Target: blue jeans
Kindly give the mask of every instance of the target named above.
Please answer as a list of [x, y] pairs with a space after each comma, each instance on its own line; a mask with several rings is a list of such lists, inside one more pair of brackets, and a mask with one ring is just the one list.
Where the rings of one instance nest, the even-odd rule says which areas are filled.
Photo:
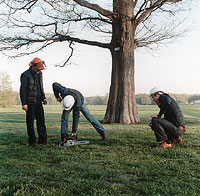
[[[61, 140], [63, 136], [64, 137], [68, 137], [68, 121], [70, 112], [73, 110], [73, 119], [72, 132], [76, 132], [78, 127], [79, 117], [80, 119], [80, 114], [79, 110], [77, 110], [73, 108], [74, 109], [68, 110], [70, 111], [64, 110], [63, 111], [61, 121]], [[105, 134], [106, 134], [106, 132], [103, 127], [102, 124], [91, 115], [87, 106], [83, 103], [80, 107], [80, 110], [81, 112], [85, 117], [93, 126], [96, 130], [101, 136]]]

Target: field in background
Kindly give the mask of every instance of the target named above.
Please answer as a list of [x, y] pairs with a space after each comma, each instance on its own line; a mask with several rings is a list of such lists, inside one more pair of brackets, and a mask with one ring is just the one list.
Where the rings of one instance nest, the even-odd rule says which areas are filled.
[[[27, 142], [25, 115], [21, 107], [4, 109], [0, 107], [0, 196], [7, 196], [15, 195], [24, 196], [60, 196], [65, 195], [90, 196], [105, 196], [109, 195], [135, 196], [139, 195], [160, 196], [170, 196], [174, 195], [181, 196], [191, 196], [200, 195], [200, 120], [200, 107], [194, 106], [181, 106], [187, 125], [187, 131], [183, 137], [183, 143], [169, 150], [157, 149], [154, 147], [157, 145], [154, 134], [147, 125], [150, 118], [151, 114], [157, 114], [159, 109], [155, 106], [138, 106], [141, 123], [136, 125], [123, 125], [117, 124], [107, 125], [103, 125], [108, 133], [108, 140], [104, 142], [101, 141], [99, 136], [92, 126], [81, 116], [78, 132], [78, 136], [80, 140], [89, 140], [91, 145], [87, 145], [68, 147], [60, 147], [57, 145], [60, 141], [60, 126], [61, 108], [58, 106], [45, 106], [45, 111], [46, 123], [48, 134], [48, 146], [42, 146], [38, 145], [34, 148], [28, 147]], [[90, 111], [98, 120], [102, 120], [105, 113], [105, 106], [89, 106]]]

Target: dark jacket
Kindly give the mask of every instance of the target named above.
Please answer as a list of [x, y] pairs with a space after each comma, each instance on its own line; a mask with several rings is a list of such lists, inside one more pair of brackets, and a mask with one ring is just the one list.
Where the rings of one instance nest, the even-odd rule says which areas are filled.
[[31, 66], [30, 68], [21, 74], [21, 78], [20, 79], [21, 83], [20, 90], [20, 98], [23, 106], [24, 105], [28, 105], [26, 104], [34, 105], [44, 100], [45, 98], [44, 90], [43, 87], [43, 83], [42, 72], [41, 72], [38, 74], [32, 70]]
[[67, 88], [56, 82], [54, 84], [53, 82], [52, 88], [53, 86], [53, 91], [56, 98], [62, 97], [62, 100], [65, 96], [69, 95], [73, 96], [75, 100], [75, 106], [79, 107], [84, 103], [84, 99], [82, 94], [78, 91], [74, 89]]
[[158, 117], [161, 117], [164, 113], [164, 119], [170, 122], [176, 126], [177, 127], [181, 126], [185, 126], [184, 118], [179, 106], [175, 100], [167, 94], [163, 94], [159, 97], [157, 105], [159, 106], [160, 110]]

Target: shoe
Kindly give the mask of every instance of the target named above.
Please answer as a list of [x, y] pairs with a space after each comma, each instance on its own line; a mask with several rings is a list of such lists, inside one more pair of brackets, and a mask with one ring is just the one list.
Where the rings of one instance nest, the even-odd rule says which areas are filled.
[[77, 134], [74, 132], [72, 132], [67, 138], [67, 140], [73, 140], [73, 141], [77, 140]]
[[46, 140], [38, 140], [38, 144], [45, 145], [47, 145], [48, 144]]
[[38, 142], [38, 144], [45, 145], [49, 144], [46, 142], [48, 141], [44, 142]]
[[29, 146], [34, 147], [36, 147], [36, 144], [34, 143], [29, 143]]
[[157, 146], [157, 148], [159, 148], [168, 149], [172, 147], [172, 145], [170, 144], [166, 144], [168, 143], [164, 142]]
[[176, 145], [182, 142], [182, 139], [179, 137], [178, 139], [174, 139], [172, 143], [172, 146]]
[[102, 134], [104, 135], [101, 135], [103, 141], [105, 141], [107, 138], [107, 134]]
[[60, 146], [64, 146], [64, 145], [67, 141], [67, 137], [63, 137], [62, 140], [62, 142], [58, 145]]
[[60, 146], [64, 146], [65, 142], [62, 142], [58, 145]]
[[64, 146], [64, 145], [67, 141], [68, 140], [76, 141], [77, 137], [77, 134], [73, 132], [67, 137], [63, 137], [62, 140], [62, 142], [58, 145], [60, 146]]

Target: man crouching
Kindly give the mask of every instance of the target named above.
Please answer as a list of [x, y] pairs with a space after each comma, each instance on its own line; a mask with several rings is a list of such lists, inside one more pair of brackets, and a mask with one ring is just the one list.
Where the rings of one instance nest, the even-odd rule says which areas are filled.
[[[170, 148], [174, 145], [178, 144], [182, 142], [182, 139], [179, 137], [186, 131], [185, 126], [184, 118], [179, 106], [175, 100], [167, 94], [162, 91], [161, 91], [156, 87], [155, 87], [151, 89], [150, 94], [153, 100], [158, 106], [160, 110], [158, 115], [152, 115], [152, 120], [148, 124], [154, 132], [156, 137], [157, 142], [162, 142], [161, 144], [157, 146], [157, 148], [161, 148], [168, 149]], [[161, 118], [162, 115], [164, 115], [164, 118]]]

